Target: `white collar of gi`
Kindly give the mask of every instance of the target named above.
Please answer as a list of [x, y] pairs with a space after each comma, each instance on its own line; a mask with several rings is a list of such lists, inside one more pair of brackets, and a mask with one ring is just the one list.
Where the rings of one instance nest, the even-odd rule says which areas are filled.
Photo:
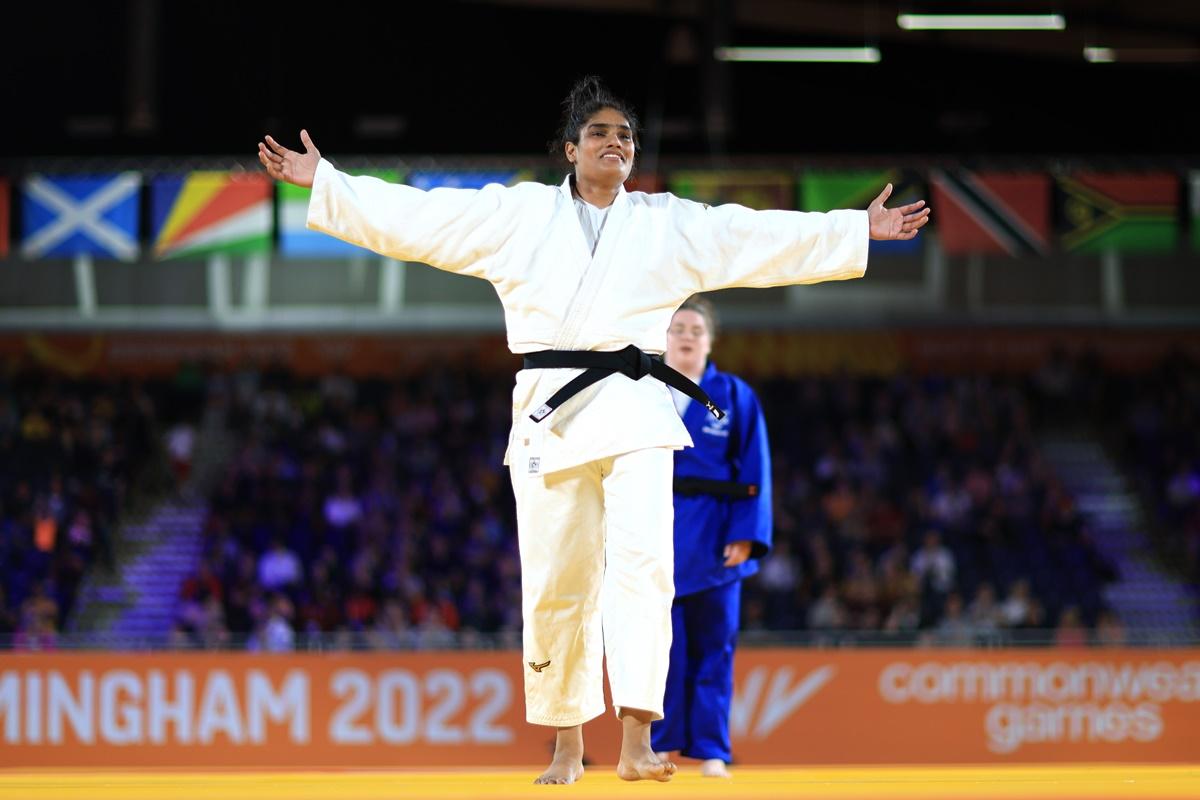
[[[571, 174], [568, 174], [561, 185], [560, 190], [569, 201], [574, 202], [575, 197], [571, 183]], [[611, 208], [625, 203], [627, 199], [627, 193], [623, 183], [619, 188]]]

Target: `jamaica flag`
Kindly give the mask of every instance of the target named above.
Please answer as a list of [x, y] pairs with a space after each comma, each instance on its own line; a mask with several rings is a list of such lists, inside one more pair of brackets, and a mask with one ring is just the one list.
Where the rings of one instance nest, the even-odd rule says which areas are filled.
[[1081, 173], [1056, 176], [1057, 192], [1056, 209], [1060, 244], [1063, 250], [1077, 252], [1098, 252], [1109, 250], [1128, 252], [1162, 252], [1174, 249], [1178, 240], [1179, 178], [1171, 173]]
[[[923, 175], [911, 170], [842, 171], [809, 170], [803, 176], [800, 184], [799, 205], [800, 210], [822, 212], [840, 209], [854, 209], [865, 210], [889, 182], [893, 184], [893, 192], [885, 205], [890, 208], [929, 198]], [[921, 249], [923, 237], [919, 235], [911, 240], [882, 242], [870, 241], [871, 253], [890, 254], [916, 253]]]

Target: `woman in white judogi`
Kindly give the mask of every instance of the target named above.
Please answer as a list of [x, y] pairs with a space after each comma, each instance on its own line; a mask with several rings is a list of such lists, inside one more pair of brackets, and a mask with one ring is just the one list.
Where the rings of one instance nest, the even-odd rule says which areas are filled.
[[[607, 656], [610, 688], [624, 732], [618, 774], [623, 778], [669, 780], [676, 768], [650, 750], [650, 721], [661, 718], [671, 633], [672, 573], [672, 450], [691, 445], [658, 366], [643, 354], [661, 355], [672, 314], [691, 294], [732, 287], [765, 287], [861, 277], [866, 269], [868, 239], [911, 239], [929, 218], [923, 202], [886, 210], [890, 184], [866, 211], [834, 211], [827, 214], [752, 210], [736, 205], [712, 207], [667, 195], [625, 191], [636, 150], [636, 117], [592, 77], [579, 82], [565, 102], [559, 147], [574, 169], [559, 187], [532, 183], [424, 191], [367, 177], [349, 177], [322, 158], [306, 132], [300, 132], [306, 152], [289, 151], [270, 137], [259, 145], [259, 158], [274, 178], [312, 188], [307, 226], [399, 260], [418, 262], [491, 281], [505, 310], [509, 348], [527, 358], [513, 391], [513, 424], [506, 456], [516, 500], [522, 575], [527, 720], [558, 728], [555, 757], [538, 783], [569, 783], [583, 776], [581, 723], [604, 713], [602, 659]], [[633, 368], [588, 373], [605, 376], [562, 401], [554, 395], [584, 371], [578, 351], [622, 351], [633, 357]]]

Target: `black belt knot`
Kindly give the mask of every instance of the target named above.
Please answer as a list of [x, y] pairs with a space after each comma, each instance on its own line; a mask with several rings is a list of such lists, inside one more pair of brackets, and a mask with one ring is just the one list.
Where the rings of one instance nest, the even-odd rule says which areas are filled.
[[625, 369], [619, 370], [624, 374], [634, 380], [638, 380], [652, 373], [653, 364], [655, 360], [661, 361], [661, 357], [656, 359], [633, 345], [629, 345], [617, 352], [622, 360], [626, 365]]
[[523, 365], [526, 369], [566, 368], [583, 368], [583, 372], [565, 385], [529, 416], [535, 422], [540, 422], [565, 401], [592, 384], [613, 373], [620, 373], [635, 381], [650, 376], [662, 381], [700, 402], [719, 420], [725, 415], [699, 386], [685, 376], [665, 364], [660, 356], [651, 356], [632, 344], [618, 351], [581, 351], [547, 350], [524, 354]]

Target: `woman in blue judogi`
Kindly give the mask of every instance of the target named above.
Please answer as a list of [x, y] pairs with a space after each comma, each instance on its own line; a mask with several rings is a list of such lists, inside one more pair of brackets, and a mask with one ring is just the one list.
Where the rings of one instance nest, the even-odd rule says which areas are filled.
[[718, 370], [708, 359], [716, 323], [710, 303], [693, 296], [674, 314], [668, 333], [666, 360], [671, 367], [693, 379], [727, 415], [718, 421], [685, 394], [672, 390], [676, 406], [696, 446], [675, 452], [674, 578], [676, 596], [672, 606], [672, 639], [663, 719], [652, 724], [652, 747], [660, 753], [680, 751], [682, 755], [703, 760], [702, 774], [724, 778], [731, 755], [729, 721], [733, 684], [733, 661], [739, 620], [741, 580], [758, 570], [758, 561], [770, 548], [772, 525], [769, 451], [765, 424], [757, 396], [743, 380]]

